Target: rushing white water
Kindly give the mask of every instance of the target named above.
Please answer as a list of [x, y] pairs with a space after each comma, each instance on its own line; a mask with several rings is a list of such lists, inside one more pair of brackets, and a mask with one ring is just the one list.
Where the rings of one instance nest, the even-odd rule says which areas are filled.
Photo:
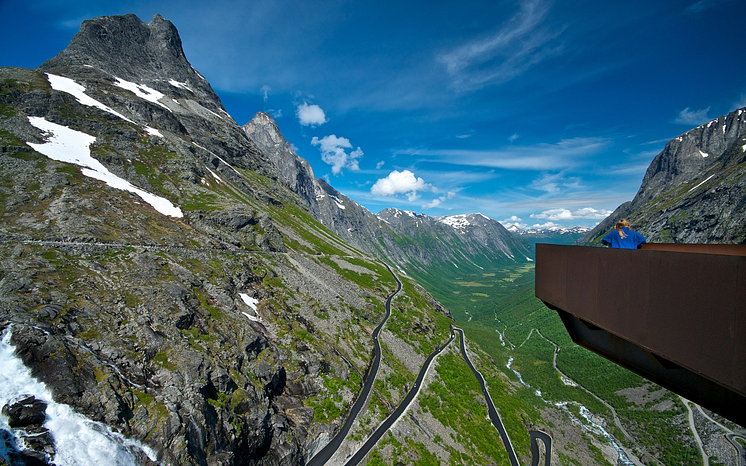
[[506, 367], [514, 372], [518, 378], [521, 384], [527, 387], [530, 387], [523, 379], [521, 374], [517, 371], [516, 370], [511, 368], [512, 363], [514, 358], [510, 355], [507, 365], [506, 363]]
[[[137, 459], [145, 454], [152, 461], [156, 462], [156, 454], [149, 448], [112, 431], [108, 426], [92, 421], [77, 413], [69, 406], [54, 402], [51, 393], [44, 384], [33, 378], [30, 371], [14, 353], [14, 348], [10, 343], [11, 330], [5, 330], [0, 344], [0, 406], [12, 403], [31, 395], [47, 403], [45, 427], [50, 430], [57, 451], [52, 463], [61, 466], [93, 466], [108, 465], [125, 466], [136, 465], [140, 463]], [[15, 429], [9, 427], [7, 416], [0, 414], [0, 430], [4, 430], [16, 436], [16, 442], [21, 448], [23, 444]], [[8, 461], [8, 453], [4, 445], [0, 444], [0, 455]]]
[[[573, 421], [589, 431], [603, 436], [609, 441], [617, 452], [618, 456], [618, 464], [625, 466], [633, 466], [636, 464], [631, 461], [612, 435], [607, 432], [601, 425], [593, 421], [592, 412], [581, 404], [574, 402], [558, 402], [553, 404], [559, 408], [563, 408]], [[506, 367], [514, 372], [523, 386], [532, 387], [524, 381], [521, 374], [511, 367], [514, 358], [510, 356]], [[580, 413], [585, 422], [578, 420], [567, 407], [568, 403], [579, 407]], [[546, 403], [551, 404], [548, 400], [544, 399], [540, 390], [535, 389], [535, 393], [540, 399]]]
[[635, 463], [631, 461], [623, 450], [612, 436], [599, 424], [593, 421], [591, 412], [584, 405], [579, 405], [581, 415], [591, 427], [584, 423], [580, 423], [590, 431], [595, 430], [603, 436], [610, 442], [617, 452], [618, 456], [618, 464], [625, 466], [634, 466]]

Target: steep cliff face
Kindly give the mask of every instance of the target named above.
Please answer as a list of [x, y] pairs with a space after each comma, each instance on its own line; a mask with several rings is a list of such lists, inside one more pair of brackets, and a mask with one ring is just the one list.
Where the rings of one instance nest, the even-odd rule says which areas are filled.
[[299, 195], [303, 203], [318, 216], [320, 212], [318, 200], [321, 195], [321, 188], [317, 186], [313, 170], [307, 161], [297, 156], [290, 143], [286, 141], [274, 120], [266, 112], [258, 112], [252, 120], [245, 124], [242, 128], [248, 138], [256, 144], [269, 158], [278, 169], [286, 186]]
[[[157, 15], [149, 25], [130, 15], [86, 21], [67, 49], [35, 70], [0, 68], [0, 254], [0, 319], [2, 329], [12, 332], [11, 342], [36, 377], [48, 385], [56, 400], [153, 447], [161, 464], [262, 465], [301, 464], [327, 443], [343, 422], [372, 356], [370, 330], [382, 320], [384, 299], [396, 287], [392, 275], [379, 263], [348, 244], [315, 219], [309, 204], [296, 193], [277, 154], [261, 152], [225, 111], [209, 85], [186, 61], [175, 27]], [[396, 334], [400, 353], [391, 359], [423, 353], [449, 335], [445, 311], [419, 287], [408, 286], [411, 301], [401, 304], [406, 313], [434, 323], [424, 344], [421, 335]]]
[[627, 217], [638, 230], [647, 236], [649, 241], [661, 242], [704, 243], [746, 243], [746, 109], [739, 109], [691, 130], [668, 142], [663, 151], [654, 158], [646, 173], [639, 191], [632, 201], [621, 205], [614, 213], [602, 222], [581, 241], [586, 242], [597, 240], [612, 228], [618, 219]]
[[259, 111], [252, 120], [243, 126], [244, 133], [262, 152], [266, 154], [282, 174], [282, 179], [288, 188], [295, 192], [317, 220], [351, 244], [368, 253], [380, 258], [390, 257], [390, 251], [381, 251], [377, 244], [376, 238], [387, 229], [385, 224], [379, 221], [376, 216], [353, 200], [336, 190], [322, 178], [316, 178], [309, 163], [297, 155], [289, 142], [285, 140], [273, 119], [266, 113]]

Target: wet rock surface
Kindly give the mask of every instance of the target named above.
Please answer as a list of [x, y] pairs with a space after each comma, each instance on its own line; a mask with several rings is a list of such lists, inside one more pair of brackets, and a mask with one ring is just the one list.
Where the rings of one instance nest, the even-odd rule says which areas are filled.
[[48, 430], [42, 425], [45, 423], [47, 403], [30, 396], [2, 406], [2, 413], [8, 417], [8, 426], [13, 429], [14, 433], [4, 430], [0, 430], [0, 440], [4, 445], [4, 450], [8, 453], [10, 465], [25, 465], [29, 466], [46, 465], [54, 458], [55, 452], [54, 442]]

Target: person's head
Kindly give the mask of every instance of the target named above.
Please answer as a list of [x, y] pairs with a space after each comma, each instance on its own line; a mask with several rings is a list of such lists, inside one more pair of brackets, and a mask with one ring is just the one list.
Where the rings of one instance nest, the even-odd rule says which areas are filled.
[[616, 224], [615, 229], [620, 230], [625, 227], [629, 228], [630, 226], [630, 224], [628, 220], [626, 219], [620, 219]]

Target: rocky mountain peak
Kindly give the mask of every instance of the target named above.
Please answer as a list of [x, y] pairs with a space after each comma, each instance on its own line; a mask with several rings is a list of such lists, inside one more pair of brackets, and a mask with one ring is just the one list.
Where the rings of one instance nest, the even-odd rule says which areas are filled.
[[293, 147], [282, 135], [276, 123], [268, 113], [258, 112], [252, 119], [241, 128], [250, 140], [267, 155], [278, 169], [287, 186], [299, 195], [306, 205], [316, 212], [319, 210], [315, 207], [318, 188], [315, 185], [315, 177], [311, 165], [304, 159], [298, 156]]
[[376, 217], [391, 225], [406, 225], [415, 222], [418, 220], [424, 220], [428, 221], [432, 218], [424, 214], [420, 214], [410, 211], [403, 210], [396, 208], [386, 208], [379, 212]]
[[463, 214], [450, 216], [438, 217], [436, 218], [439, 222], [450, 226], [458, 230], [464, 230], [476, 227], [484, 227], [495, 221], [480, 213], [470, 213], [468, 214]]
[[727, 151], [746, 131], [746, 109], [741, 108], [688, 131], [673, 139], [667, 143], [663, 151], [655, 157], [646, 172], [640, 189], [633, 203], [637, 203], [651, 199], [664, 191], [696, 178], [702, 173], [717, 164], [729, 162], [721, 159]]
[[209, 84], [189, 63], [184, 53], [180, 37], [176, 28], [171, 22], [156, 14], [150, 23], [145, 23], [133, 14], [116, 16], [104, 16], [84, 21], [79, 31], [73, 38], [67, 48], [41, 65], [39, 70], [62, 74], [72, 67], [92, 67], [122, 79], [153, 85], [158, 89], [157, 83], [163, 83], [162, 88], [172, 87], [178, 84], [182, 87], [219, 103], [219, 99]]
[[610, 230], [619, 219], [626, 218], [652, 242], [715, 243], [743, 243], [746, 238], [746, 214], [743, 201], [746, 191], [746, 108], [741, 108], [688, 131], [668, 142], [663, 151], [656, 156], [648, 168], [638, 192], [632, 201], [625, 202], [580, 241], [587, 242], [597, 240]]

